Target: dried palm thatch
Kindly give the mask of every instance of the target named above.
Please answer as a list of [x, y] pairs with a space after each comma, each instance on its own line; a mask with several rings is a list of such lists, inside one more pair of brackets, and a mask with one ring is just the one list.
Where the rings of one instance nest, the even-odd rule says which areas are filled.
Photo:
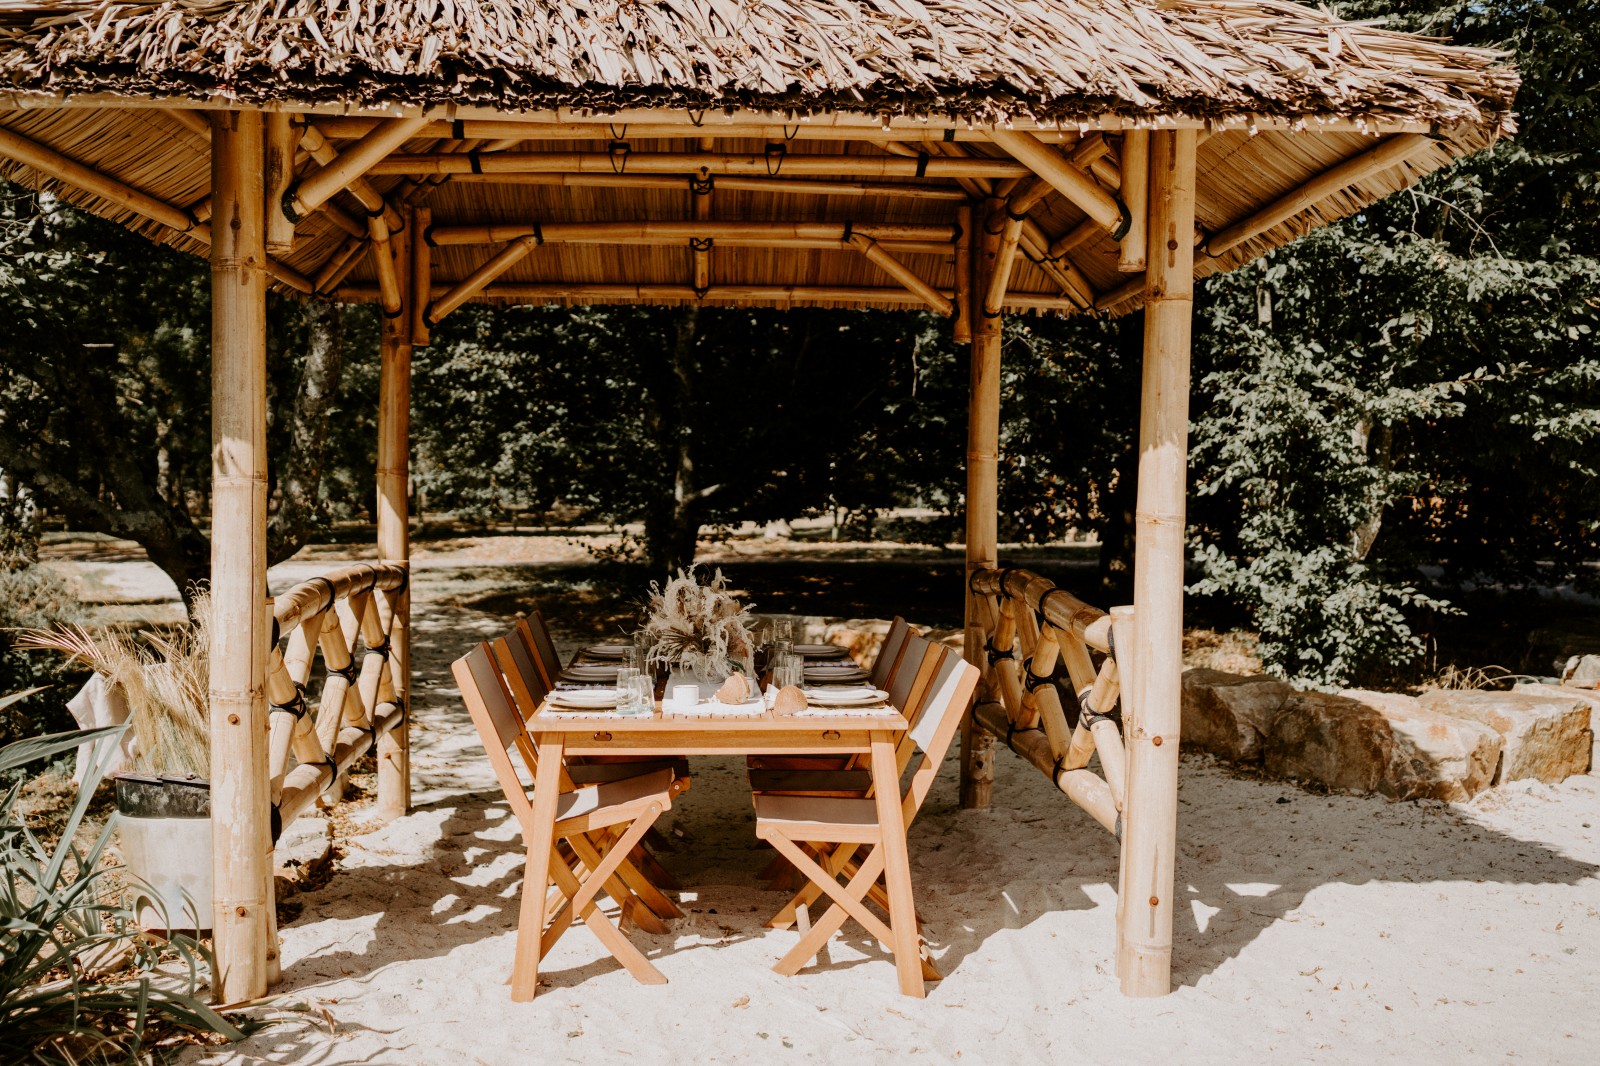
[[0, 82], [22, 91], [148, 95], [222, 95], [244, 103], [336, 101], [352, 105], [472, 104], [510, 110], [561, 106], [606, 111], [629, 107], [815, 109], [1002, 120], [1014, 117], [1067, 121], [1110, 113], [1137, 117], [1157, 114], [1404, 117], [1446, 124], [1491, 125], [1508, 110], [1517, 80], [1492, 52], [1454, 48], [1281, 0], [776, 0], [743, 4], [714, 0], [575, 4], [533, 0], [367, 2], [260, 0], [133, 5], [105, 0], [25, 1], [0, 5]]
[[130, 726], [135, 738], [129, 769], [140, 773], [209, 776], [209, 702], [210, 596], [202, 594], [194, 600], [192, 622], [166, 638], [150, 632], [142, 635], [122, 626], [92, 632], [76, 624], [51, 630], [23, 630], [15, 644], [20, 649], [57, 651], [101, 674], [109, 684], [121, 687], [130, 712]]

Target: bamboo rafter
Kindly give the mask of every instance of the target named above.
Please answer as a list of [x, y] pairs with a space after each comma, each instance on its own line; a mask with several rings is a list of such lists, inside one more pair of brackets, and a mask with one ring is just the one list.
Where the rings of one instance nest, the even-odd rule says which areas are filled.
[[[304, 582], [277, 598], [274, 610], [276, 636], [268, 663], [267, 692], [270, 708], [269, 770], [276, 828], [280, 831], [304, 811], [386, 733], [404, 721], [407, 692], [388, 648], [394, 624], [408, 593], [408, 569], [401, 564], [356, 565]], [[309, 694], [319, 654], [322, 660], [321, 685], [314, 704]]]

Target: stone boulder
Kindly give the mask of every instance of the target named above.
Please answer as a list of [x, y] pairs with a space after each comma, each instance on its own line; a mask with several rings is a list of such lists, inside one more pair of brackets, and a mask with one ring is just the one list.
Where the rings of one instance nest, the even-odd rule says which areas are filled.
[[1397, 746], [1392, 728], [1378, 709], [1348, 697], [1318, 692], [1294, 692], [1284, 701], [1264, 741], [1264, 764], [1267, 774], [1352, 792], [1376, 792], [1395, 776], [1392, 771]]
[[1515, 685], [1515, 691], [1531, 695], [1551, 697], [1560, 699], [1577, 698], [1589, 706], [1590, 710], [1589, 724], [1592, 740], [1589, 774], [1593, 775], [1600, 774], [1600, 691], [1525, 682]]
[[1361, 690], [1347, 690], [1339, 694], [1379, 711], [1391, 730], [1396, 743], [1385, 780], [1378, 791], [1397, 799], [1428, 798], [1449, 801], [1466, 801], [1493, 784], [1504, 742], [1498, 731], [1478, 721], [1447, 716], [1408, 695]]
[[1571, 775], [1585, 773], [1589, 767], [1594, 738], [1590, 728], [1590, 705], [1575, 694], [1550, 696], [1516, 692], [1439, 690], [1425, 693], [1420, 700], [1428, 709], [1449, 717], [1480, 722], [1496, 730], [1503, 737], [1503, 755], [1494, 784], [1529, 778], [1554, 784]]
[[1286, 682], [1265, 676], [1243, 676], [1210, 669], [1190, 669], [1183, 674], [1181, 741], [1187, 748], [1202, 750], [1236, 763], [1255, 764], [1263, 760], [1263, 738], [1270, 733], [1274, 720], [1294, 690]]

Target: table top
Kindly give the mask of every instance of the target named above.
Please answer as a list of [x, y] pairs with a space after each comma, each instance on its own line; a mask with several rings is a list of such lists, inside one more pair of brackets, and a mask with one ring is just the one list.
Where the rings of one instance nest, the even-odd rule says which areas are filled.
[[707, 733], [789, 733], [819, 731], [852, 732], [905, 731], [909, 724], [902, 714], [892, 711], [870, 714], [815, 714], [777, 715], [770, 710], [740, 714], [731, 713], [663, 714], [659, 704], [650, 716], [623, 716], [610, 713], [571, 711], [550, 714], [546, 704], [528, 721], [528, 729], [535, 734], [550, 733], [590, 734], [598, 730], [613, 734], [702, 732]]

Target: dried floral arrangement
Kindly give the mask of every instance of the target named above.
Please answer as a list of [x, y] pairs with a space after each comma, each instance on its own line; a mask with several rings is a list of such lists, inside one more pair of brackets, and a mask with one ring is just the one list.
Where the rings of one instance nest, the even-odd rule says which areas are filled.
[[141, 635], [124, 626], [93, 632], [76, 625], [47, 630], [22, 630], [15, 646], [21, 649], [56, 651], [89, 667], [121, 689], [128, 705], [134, 742], [128, 769], [140, 773], [209, 777], [209, 699], [210, 597], [205, 593], [194, 599], [192, 621], [167, 638], [149, 632]]
[[718, 568], [708, 583], [700, 585], [693, 565], [669, 580], [664, 588], [652, 581], [645, 629], [654, 644], [648, 661], [682, 669], [707, 680], [719, 679], [742, 667], [745, 659], [753, 654], [750, 608], [727, 590], [728, 582]]

